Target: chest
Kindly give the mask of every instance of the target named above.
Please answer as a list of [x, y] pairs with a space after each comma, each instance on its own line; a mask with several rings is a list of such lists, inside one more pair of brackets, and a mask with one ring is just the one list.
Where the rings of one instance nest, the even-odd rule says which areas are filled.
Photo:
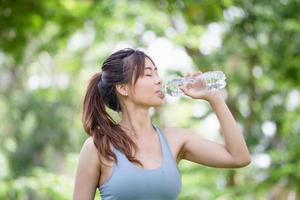
[[[135, 157], [143, 164], [143, 168], [146, 169], [154, 169], [160, 167], [162, 163], [163, 159], [162, 144], [159, 137], [154, 137], [154, 138], [142, 140], [138, 142], [136, 142], [137, 146], [138, 147], [136, 152], [134, 152]], [[178, 164], [179, 160], [179, 155], [182, 144], [180, 144], [180, 142], [172, 133], [167, 131], [167, 130], [162, 129], [164, 135], [166, 140], [167, 144], [166, 148], [169, 148], [173, 158]], [[107, 165], [106, 167], [105, 165], [101, 166], [101, 174], [99, 182], [99, 184], [101, 184], [108, 180], [112, 172], [112, 168], [113, 164], [112, 162]]]

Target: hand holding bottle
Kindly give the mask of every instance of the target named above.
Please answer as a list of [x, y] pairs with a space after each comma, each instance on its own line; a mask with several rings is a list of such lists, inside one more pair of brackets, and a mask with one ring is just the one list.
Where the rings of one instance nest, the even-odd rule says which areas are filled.
[[218, 75], [224, 76], [224, 78], [216, 77], [215, 76], [216, 80], [215, 81], [213, 75], [216, 75], [216, 72], [212, 72], [215, 74], [209, 73], [211, 72], [205, 73], [203, 73], [200, 71], [196, 72], [189, 73], [183, 78], [186, 80], [192, 80], [185, 83], [179, 85], [179, 89], [186, 95], [189, 96], [194, 99], [201, 99], [209, 101], [213, 100], [213, 99], [221, 97], [220, 90], [221, 89], [226, 86], [225, 78], [226, 78], [224, 74], [221, 73], [223, 72], [218, 72], [217, 71]]

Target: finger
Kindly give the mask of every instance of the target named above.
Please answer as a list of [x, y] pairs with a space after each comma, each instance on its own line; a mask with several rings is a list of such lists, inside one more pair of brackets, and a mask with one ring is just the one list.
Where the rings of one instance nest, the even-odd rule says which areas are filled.
[[192, 72], [190, 76], [193, 77], [195, 76], [195, 72]]
[[192, 83], [189, 83], [185, 85], [185, 89], [187, 90], [191, 88], [192, 88]]
[[179, 86], [179, 88], [182, 92], [186, 93], [186, 90], [183, 86]]

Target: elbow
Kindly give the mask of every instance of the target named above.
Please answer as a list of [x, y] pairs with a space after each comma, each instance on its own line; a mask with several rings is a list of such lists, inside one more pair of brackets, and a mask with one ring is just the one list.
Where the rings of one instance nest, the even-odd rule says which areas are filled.
[[246, 157], [245, 157], [242, 159], [237, 160], [236, 162], [236, 166], [240, 168], [240, 167], [244, 167], [249, 165], [251, 163], [251, 159], [250, 155]]

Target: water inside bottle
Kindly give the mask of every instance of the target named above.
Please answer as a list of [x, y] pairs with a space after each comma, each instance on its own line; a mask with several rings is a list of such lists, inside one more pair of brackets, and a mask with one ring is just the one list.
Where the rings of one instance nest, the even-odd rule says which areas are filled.
[[190, 83], [192, 84], [192, 87], [196, 87], [196, 89], [203, 90], [216, 90], [224, 88], [226, 85], [226, 80], [225, 82], [226, 77], [224, 73], [221, 71], [214, 71], [210, 72], [207, 72], [202, 74], [198, 77], [190, 78], [186, 78], [180, 77], [182, 78], [176, 78], [168, 82], [164, 85], [164, 92], [172, 96], [178, 96], [182, 94], [184, 93], [179, 89], [179, 85], [184, 85]]
[[207, 90], [216, 90], [224, 88], [226, 85], [225, 76], [224, 78], [222, 77], [223, 78], [217, 77], [210, 77], [205, 79], [206, 81], [207, 86], [206, 87]]
[[164, 92], [172, 96], [177, 96], [183, 94], [183, 92], [179, 89], [179, 85], [183, 84], [183, 79], [181, 78], [176, 78], [171, 81], [170, 81], [164, 85]]

